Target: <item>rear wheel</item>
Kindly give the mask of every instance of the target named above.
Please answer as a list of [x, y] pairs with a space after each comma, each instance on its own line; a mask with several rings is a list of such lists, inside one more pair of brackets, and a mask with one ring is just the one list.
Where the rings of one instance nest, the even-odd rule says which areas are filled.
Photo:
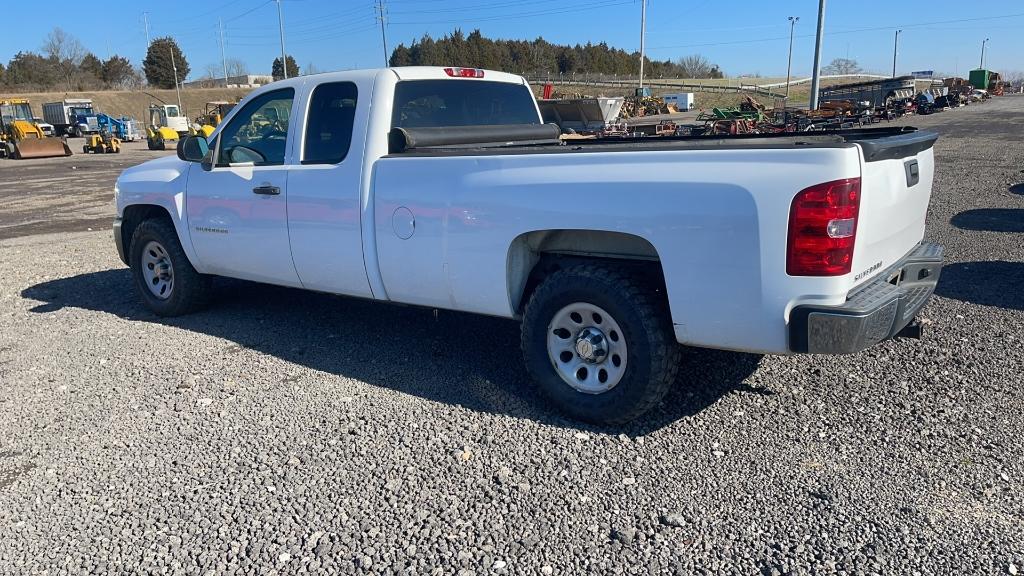
[[129, 261], [138, 290], [146, 306], [159, 316], [177, 316], [197, 310], [206, 303], [211, 286], [210, 278], [195, 271], [182, 248], [173, 225], [165, 219], [148, 219], [139, 224], [132, 236]]
[[543, 281], [530, 298], [524, 317], [522, 333], [522, 347], [527, 368], [542, 393], [561, 410], [577, 419], [603, 424], [622, 424], [639, 416], [657, 404], [670, 389], [678, 370], [679, 352], [665, 303], [647, 283], [638, 277], [612, 266], [584, 264], [559, 270]]

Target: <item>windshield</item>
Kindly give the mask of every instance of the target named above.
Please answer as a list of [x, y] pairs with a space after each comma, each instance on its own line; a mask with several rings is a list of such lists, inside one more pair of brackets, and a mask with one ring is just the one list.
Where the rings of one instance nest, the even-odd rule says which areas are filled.
[[6, 123], [14, 120], [25, 120], [32, 121], [33, 117], [29, 103], [18, 103], [16, 104], [4, 104], [0, 105], [0, 115]]
[[179, 111], [177, 106], [167, 106], [166, 109], [166, 113], [168, 117], [178, 117], [179, 115]]
[[540, 120], [532, 93], [525, 85], [500, 82], [490, 82], [475, 80], [414, 80], [400, 82], [396, 85], [392, 127], [427, 127], [517, 124], [539, 124]]
[[74, 107], [70, 108], [71, 114], [78, 116], [78, 115], [82, 115], [89, 116], [94, 114], [92, 106], [88, 107]]

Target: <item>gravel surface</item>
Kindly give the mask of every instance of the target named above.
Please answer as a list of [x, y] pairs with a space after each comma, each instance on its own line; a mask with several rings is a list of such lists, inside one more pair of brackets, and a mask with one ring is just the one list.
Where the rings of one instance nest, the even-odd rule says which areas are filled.
[[521, 366], [515, 322], [378, 304], [231, 281], [218, 282], [218, 302], [207, 312], [163, 322], [143, 309], [106, 231], [18, 237], [0, 244], [0, 573], [167, 573], [692, 574], [1016, 574], [1024, 572], [1024, 350], [1024, 144], [1024, 96], [1006, 98], [907, 122], [941, 130], [928, 237], [945, 245], [949, 262], [936, 295], [923, 314], [931, 323], [923, 341], [890, 341], [850, 357], [770, 357], [688, 350], [677, 388], [654, 413], [623, 429], [590, 428], [561, 418], [538, 399]]

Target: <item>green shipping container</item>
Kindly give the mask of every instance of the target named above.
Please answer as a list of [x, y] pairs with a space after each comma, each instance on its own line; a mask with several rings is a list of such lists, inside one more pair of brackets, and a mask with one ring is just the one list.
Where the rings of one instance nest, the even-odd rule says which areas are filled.
[[972, 86], [977, 89], [987, 90], [989, 87], [991, 71], [984, 69], [976, 69], [970, 71], [969, 77], [969, 81]]

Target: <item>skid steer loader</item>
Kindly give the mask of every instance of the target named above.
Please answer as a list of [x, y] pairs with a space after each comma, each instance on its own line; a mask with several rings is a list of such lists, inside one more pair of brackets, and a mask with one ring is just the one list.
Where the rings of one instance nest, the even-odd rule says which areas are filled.
[[70, 156], [73, 152], [64, 140], [46, 136], [42, 129], [36, 124], [33, 118], [29, 101], [25, 99], [2, 99], [0, 103], [0, 157], [19, 159]]

